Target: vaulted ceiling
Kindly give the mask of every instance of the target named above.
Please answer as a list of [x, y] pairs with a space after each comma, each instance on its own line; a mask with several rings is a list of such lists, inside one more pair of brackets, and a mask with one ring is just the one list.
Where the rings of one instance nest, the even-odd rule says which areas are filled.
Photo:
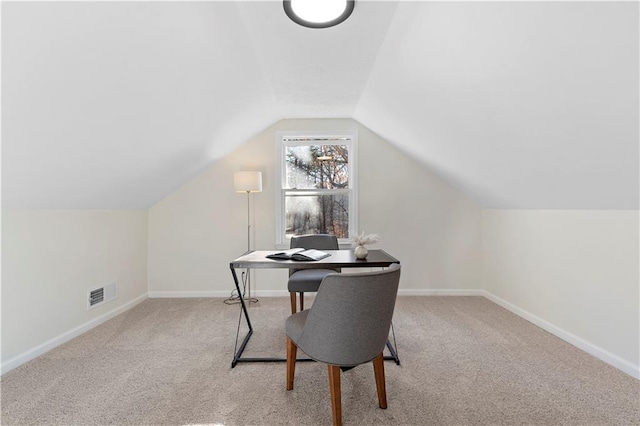
[[497, 208], [638, 209], [639, 192], [639, 12], [637, 2], [582, 2], [395, 2], [359, 1], [347, 22], [327, 30], [301, 28], [285, 17], [280, 0], [256, 2], [32, 2], [2, 4], [2, 192], [3, 207], [40, 208], [144, 208], [154, 204], [252, 136], [282, 118], [353, 117], [484, 205]]

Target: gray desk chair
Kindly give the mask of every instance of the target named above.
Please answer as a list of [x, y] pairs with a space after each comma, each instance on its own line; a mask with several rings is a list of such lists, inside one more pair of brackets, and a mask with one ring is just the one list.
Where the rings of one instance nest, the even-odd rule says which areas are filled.
[[383, 359], [383, 352], [388, 336], [396, 299], [400, 276], [400, 265], [392, 265], [389, 269], [378, 272], [351, 274], [332, 274], [325, 277], [322, 282], [312, 308], [290, 316], [286, 321], [287, 349], [287, 390], [293, 390], [297, 347], [314, 360], [328, 364], [329, 383], [331, 392], [333, 419], [334, 425], [342, 425], [341, 406], [340, 367], [352, 367], [373, 360], [379, 407], [387, 409], [386, 392]]
[[[340, 272], [340, 269], [304, 269], [298, 270], [292, 269], [289, 271], [288, 290], [290, 292], [291, 308], [292, 314], [296, 313], [296, 293], [300, 294], [299, 298], [300, 302], [300, 311], [304, 310], [304, 292], [317, 292], [321, 282], [325, 276], [331, 273]], [[318, 249], [319, 250], [339, 250], [338, 238], [334, 235], [320, 234], [313, 235], [293, 236], [290, 243], [290, 248]]]

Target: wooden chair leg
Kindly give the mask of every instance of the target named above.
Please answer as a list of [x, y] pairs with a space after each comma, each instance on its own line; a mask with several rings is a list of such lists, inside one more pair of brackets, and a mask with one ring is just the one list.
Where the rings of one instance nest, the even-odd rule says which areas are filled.
[[340, 366], [328, 365], [329, 384], [330, 386], [332, 408], [333, 422], [333, 426], [342, 426], [341, 407]]
[[299, 296], [300, 302], [300, 311], [304, 310], [304, 293], [302, 292], [300, 292], [300, 298]]
[[294, 292], [290, 292], [290, 293], [291, 313], [294, 314], [296, 313], [296, 293]]
[[374, 372], [375, 377], [378, 399], [380, 408], [385, 409], [387, 408], [386, 390], [385, 379], [384, 366], [384, 362], [383, 353], [381, 353], [373, 360]]
[[286, 390], [292, 390], [293, 388], [295, 372], [295, 368], [297, 353], [297, 347], [289, 337], [287, 337], [287, 359], [286, 363], [287, 369], [287, 377]]

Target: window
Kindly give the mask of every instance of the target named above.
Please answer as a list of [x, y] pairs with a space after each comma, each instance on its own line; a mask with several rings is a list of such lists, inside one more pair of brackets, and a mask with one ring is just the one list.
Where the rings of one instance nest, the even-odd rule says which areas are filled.
[[280, 186], [277, 192], [276, 239], [277, 244], [287, 244], [292, 235], [327, 233], [335, 235], [344, 242], [356, 231], [356, 207], [357, 203], [356, 180], [356, 157], [357, 135], [352, 133], [293, 134], [288, 133], [277, 133], [277, 151], [280, 174]]

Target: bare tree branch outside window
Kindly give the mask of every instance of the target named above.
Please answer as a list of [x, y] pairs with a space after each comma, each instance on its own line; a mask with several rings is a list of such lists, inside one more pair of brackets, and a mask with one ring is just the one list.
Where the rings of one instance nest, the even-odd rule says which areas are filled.
[[302, 145], [302, 146], [286, 146], [286, 180], [287, 188], [299, 190], [307, 189], [311, 191], [289, 191], [285, 193], [285, 231], [288, 236], [294, 235], [324, 233], [333, 234], [341, 238], [349, 238], [349, 196], [348, 192], [349, 186], [349, 156], [348, 147], [343, 145]]

